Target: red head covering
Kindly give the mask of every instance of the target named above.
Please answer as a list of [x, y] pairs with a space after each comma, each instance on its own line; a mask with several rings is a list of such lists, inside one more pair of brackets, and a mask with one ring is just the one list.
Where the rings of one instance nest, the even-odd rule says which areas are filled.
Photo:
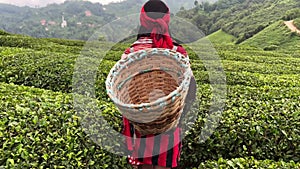
[[172, 49], [173, 47], [173, 42], [171, 36], [170, 38], [169, 30], [170, 14], [169, 9], [168, 7], [168, 12], [161, 18], [154, 19], [148, 16], [146, 10], [145, 12], [144, 5], [141, 10], [140, 16], [140, 20], [141, 26], [145, 27], [147, 29], [152, 29], [151, 36], [150, 36], [153, 40], [154, 47], [163, 48], [168, 48]]

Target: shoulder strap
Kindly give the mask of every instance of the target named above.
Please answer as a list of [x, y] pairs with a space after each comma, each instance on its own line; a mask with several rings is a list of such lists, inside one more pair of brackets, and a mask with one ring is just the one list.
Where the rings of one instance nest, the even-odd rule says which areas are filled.
[[130, 53], [133, 53], [134, 51], [134, 47], [130, 47]]
[[175, 51], [176, 52], [178, 47], [175, 45], [174, 45], [172, 49], [172, 51]]

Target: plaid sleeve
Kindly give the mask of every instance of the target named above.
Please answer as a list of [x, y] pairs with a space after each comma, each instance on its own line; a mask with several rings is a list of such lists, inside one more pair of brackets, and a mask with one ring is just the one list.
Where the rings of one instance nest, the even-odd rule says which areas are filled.
[[127, 48], [124, 52], [124, 54], [129, 54], [130, 52], [130, 48]]
[[180, 45], [178, 46], [177, 47], [177, 52], [179, 52], [185, 56], [187, 56], [188, 55], [185, 49]]
[[125, 137], [125, 141], [126, 145], [128, 151], [132, 151], [133, 149], [133, 141], [134, 131], [133, 126], [129, 121], [127, 118], [123, 117], [123, 129], [122, 133]]

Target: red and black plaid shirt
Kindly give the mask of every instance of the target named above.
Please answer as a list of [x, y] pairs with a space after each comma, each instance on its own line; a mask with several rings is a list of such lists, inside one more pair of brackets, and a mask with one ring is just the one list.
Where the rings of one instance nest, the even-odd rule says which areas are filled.
[[[141, 136], [138, 131], [134, 129], [132, 124], [130, 124], [129, 120], [123, 117], [123, 135], [128, 136], [126, 140], [126, 145], [129, 152], [128, 159], [128, 163], [135, 165], [140, 165], [144, 164], [160, 166], [165, 167], [171, 167], [169, 168], [177, 167], [180, 155], [181, 147], [181, 129], [182, 128], [178, 127], [166, 133], [162, 134], [156, 136], [152, 135]], [[132, 52], [140, 50], [146, 48], [152, 48], [152, 39], [148, 38], [141, 38], [132, 44], [131, 48], [126, 49], [124, 53], [126, 55]], [[187, 57], [187, 53], [183, 47], [179, 45], [180, 46], [176, 46], [176, 51], [181, 53]]]

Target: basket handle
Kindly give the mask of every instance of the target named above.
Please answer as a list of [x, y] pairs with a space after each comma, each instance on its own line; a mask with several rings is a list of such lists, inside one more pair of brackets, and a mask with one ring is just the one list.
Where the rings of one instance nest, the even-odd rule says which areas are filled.
[[172, 49], [171, 50], [171, 51], [176, 52], [177, 52], [178, 46], [174, 45]]
[[[177, 52], [178, 46], [174, 45], [172, 49], [171, 50], [171, 51], [176, 52]], [[130, 53], [134, 53], [135, 52], [134, 47], [130, 47]], [[148, 50], [154, 49], [152, 48], [146, 48], [142, 49], [147, 51]]]

